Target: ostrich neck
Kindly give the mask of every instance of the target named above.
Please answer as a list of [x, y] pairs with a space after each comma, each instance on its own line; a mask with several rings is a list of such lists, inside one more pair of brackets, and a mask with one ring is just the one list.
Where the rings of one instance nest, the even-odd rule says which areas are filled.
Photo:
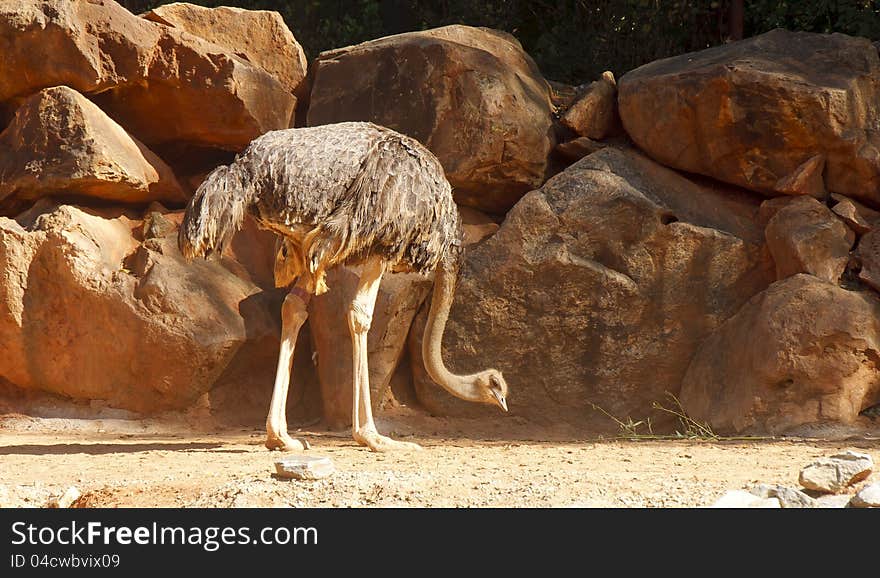
[[435, 271], [435, 278], [432, 299], [423, 338], [422, 351], [425, 368], [432, 379], [456, 397], [470, 401], [481, 401], [483, 397], [479, 394], [473, 375], [455, 375], [446, 368], [442, 358], [442, 339], [453, 300], [458, 267], [443, 260]]

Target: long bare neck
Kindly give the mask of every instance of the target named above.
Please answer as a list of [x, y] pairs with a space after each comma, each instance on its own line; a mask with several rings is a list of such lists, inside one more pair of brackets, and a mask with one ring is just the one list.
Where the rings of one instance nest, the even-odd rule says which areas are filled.
[[478, 391], [473, 375], [455, 375], [446, 368], [442, 358], [442, 339], [453, 300], [459, 264], [445, 258], [436, 269], [432, 300], [423, 336], [422, 353], [425, 367], [431, 378], [454, 396], [470, 401], [484, 401]]

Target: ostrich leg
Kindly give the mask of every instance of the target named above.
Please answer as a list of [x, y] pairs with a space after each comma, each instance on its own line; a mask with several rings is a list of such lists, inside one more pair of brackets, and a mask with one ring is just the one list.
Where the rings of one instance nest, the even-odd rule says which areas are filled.
[[416, 450], [422, 448], [416, 444], [407, 442], [399, 442], [378, 433], [373, 419], [371, 407], [368, 362], [367, 336], [371, 323], [384, 266], [382, 260], [374, 259], [364, 265], [355, 296], [351, 303], [348, 318], [352, 341], [353, 367], [353, 395], [352, 428], [353, 437], [359, 444], [367, 446], [373, 451], [380, 452], [396, 450]]
[[306, 284], [302, 275], [286, 297], [282, 306], [282, 325], [279, 358], [274, 387], [267, 422], [267, 439], [265, 444], [267, 448], [291, 451], [307, 449], [308, 445], [304, 441], [291, 439], [287, 431], [286, 408], [292, 363], [297, 336], [308, 315], [307, 305], [311, 295], [305, 290]]

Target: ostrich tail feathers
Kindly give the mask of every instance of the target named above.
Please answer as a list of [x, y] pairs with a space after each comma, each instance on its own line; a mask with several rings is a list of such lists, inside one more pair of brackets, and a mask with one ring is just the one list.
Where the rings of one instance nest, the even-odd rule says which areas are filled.
[[243, 179], [239, 178], [236, 165], [218, 167], [206, 177], [187, 206], [181, 226], [178, 233], [178, 246], [183, 256], [188, 260], [197, 257], [206, 258], [214, 253], [220, 254], [233, 235], [240, 229], [248, 208], [253, 199], [252, 189], [244, 185]]

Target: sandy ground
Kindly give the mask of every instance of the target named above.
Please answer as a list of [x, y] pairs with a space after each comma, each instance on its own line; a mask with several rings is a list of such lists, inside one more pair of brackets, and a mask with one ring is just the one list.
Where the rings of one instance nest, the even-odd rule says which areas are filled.
[[[39, 418], [10, 414], [0, 417], [0, 506], [41, 506], [73, 485], [84, 495], [77, 504], [90, 507], [636, 507], [697, 507], [710, 505], [727, 490], [743, 488], [756, 483], [781, 484], [796, 487], [799, 470], [814, 459], [850, 448], [868, 453], [880, 464], [880, 437], [860, 434], [844, 440], [781, 438], [741, 441], [673, 440], [622, 440], [611, 436], [542, 428], [518, 419], [487, 423], [436, 418], [405, 411], [380, 419], [380, 430], [425, 446], [421, 452], [378, 455], [354, 444], [345, 432], [322, 431], [320, 427], [304, 428], [295, 434], [311, 440], [310, 454], [331, 457], [338, 472], [320, 481], [293, 481], [276, 478], [273, 461], [283, 454], [264, 449], [261, 429], [196, 426], [190, 421], [163, 420]], [[880, 481], [880, 474], [874, 473], [867, 482]]]

